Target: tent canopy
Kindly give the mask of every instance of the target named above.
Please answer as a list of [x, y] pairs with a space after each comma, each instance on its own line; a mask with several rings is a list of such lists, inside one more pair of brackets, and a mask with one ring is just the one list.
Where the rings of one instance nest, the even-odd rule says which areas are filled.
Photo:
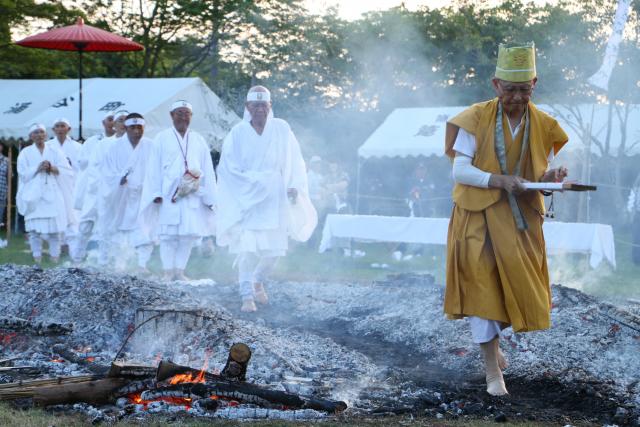
[[[467, 107], [432, 107], [428, 108], [396, 108], [371, 135], [357, 151], [360, 158], [390, 157], [443, 156], [446, 124], [448, 120], [465, 109]], [[568, 150], [583, 149], [583, 129], [591, 125], [591, 134], [598, 140], [603, 142], [606, 138], [609, 106], [604, 104], [585, 104], [571, 107], [559, 105], [537, 105], [540, 109], [555, 117], [569, 136]], [[640, 153], [640, 105], [631, 105], [626, 127], [627, 136], [625, 154], [631, 155]], [[613, 121], [611, 129], [609, 154], [615, 155], [622, 139], [620, 119], [614, 110], [612, 117]], [[592, 144], [591, 149], [594, 154], [602, 154], [596, 144]]]
[[[102, 120], [106, 113], [123, 109], [132, 112], [138, 112], [144, 116], [146, 123], [145, 136], [152, 137], [161, 130], [172, 125], [169, 113], [170, 105], [177, 100], [188, 100], [193, 106], [192, 128], [202, 134], [212, 148], [218, 148], [229, 129], [241, 119], [231, 110], [198, 78], [151, 78], [129, 79], [92, 78], [84, 80], [83, 101], [83, 136], [87, 137], [102, 132]], [[29, 126], [34, 123], [43, 123], [49, 130], [57, 118], [64, 117], [70, 120], [72, 127], [71, 136], [78, 137], [78, 85], [76, 79], [53, 80], [0, 80], [0, 91], [3, 95], [0, 106], [0, 139], [26, 139]]]

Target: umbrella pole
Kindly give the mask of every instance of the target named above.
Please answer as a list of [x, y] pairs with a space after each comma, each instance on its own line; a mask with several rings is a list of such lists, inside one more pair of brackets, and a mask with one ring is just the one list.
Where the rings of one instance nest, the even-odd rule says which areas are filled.
[[83, 50], [81, 47], [79, 50], [79, 139], [78, 137], [79, 142], [83, 143], [84, 141], [82, 134], [82, 120], [83, 98], [82, 86], [83, 66]]

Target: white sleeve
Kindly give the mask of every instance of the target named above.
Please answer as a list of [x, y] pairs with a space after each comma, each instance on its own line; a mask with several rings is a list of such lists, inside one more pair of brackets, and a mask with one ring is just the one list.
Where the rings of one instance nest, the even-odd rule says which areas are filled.
[[476, 145], [475, 136], [469, 133], [460, 127], [453, 148], [454, 150], [471, 158], [475, 156], [476, 149]]
[[453, 167], [453, 177], [456, 183], [457, 183], [484, 188], [488, 188], [489, 180], [491, 173], [483, 171], [472, 165], [472, 158], [466, 155], [458, 153], [454, 158]]

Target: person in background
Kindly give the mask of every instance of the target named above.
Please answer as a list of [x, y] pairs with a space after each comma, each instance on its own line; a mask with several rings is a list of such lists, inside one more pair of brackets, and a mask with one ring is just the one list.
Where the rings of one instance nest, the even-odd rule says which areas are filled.
[[329, 170], [325, 182], [326, 182], [325, 187], [327, 192], [333, 200], [330, 206], [329, 212], [339, 214], [351, 212], [348, 202], [348, 189], [350, 180], [349, 176], [345, 171], [341, 170], [337, 162], [331, 162], [329, 165]]
[[[70, 249], [70, 256], [75, 264], [81, 263], [86, 257], [88, 244], [97, 227], [95, 227], [98, 217], [99, 182], [101, 178], [102, 170], [98, 162], [91, 162], [92, 158], [103, 159], [103, 150], [108, 144], [110, 137], [115, 134], [114, 123], [114, 112], [108, 112], [102, 120], [103, 132], [87, 139], [82, 146], [78, 160], [80, 169], [74, 195], [74, 208], [79, 212], [78, 221], [78, 232], [75, 240]], [[100, 150], [100, 155], [96, 154]]]
[[5, 145], [0, 145], [1, 150], [0, 153], [0, 229], [5, 222], [5, 214], [7, 206], [8, 194], [8, 183], [9, 163], [9, 159], [4, 154]]
[[410, 178], [407, 193], [407, 198], [410, 210], [410, 216], [417, 217], [428, 217], [433, 216], [434, 211], [433, 207], [433, 203], [429, 200], [433, 195], [435, 187], [431, 181], [427, 179], [427, 169], [424, 163], [419, 163]]
[[473, 105], [448, 121], [445, 139], [445, 153], [453, 159], [453, 176], [456, 183], [453, 191], [454, 207], [450, 220], [447, 245], [446, 280], [444, 311], [450, 319], [468, 318], [474, 343], [479, 344], [484, 360], [488, 394], [499, 396], [508, 394], [502, 372], [507, 362], [500, 350], [499, 342], [502, 329], [511, 326], [516, 333], [548, 329], [551, 325], [551, 293], [542, 225], [544, 217], [544, 200], [539, 191], [526, 191], [523, 182], [561, 182], [567, 175], [566, 168], [549, 169], [549, 163], [569, 139], [555, 119], [538, 109], [530, 100], [537, 82], [534, 45], [530, 45], [507, 47], [500, 44], [497, 65], [492, 85], [497, 97], [491, 100]]
[[53, 123], [53, 128], [54, 137], [50, 139], [47, 143], [58, 148], [63, 152], [73, 171], [73, 174], [62, 174], [59, 179], [66, 181], [64, 187], [69, 188], [71, 192], [64, 192], [63, 195], [67, 205], [72, 207], [68, 214], [68, 227], [63, 233], [63, 239], [62, 241], [63, 249], [67, 250], [71, 256], [76, 245], [78, 232], [78, 224], [77, 219], [80, 212], [73, 208], [74, 203], [73, 199], [77, 182], [78, 175], [81, 169], [79, 160], [82, 144], [74, 140], [69, 136], [71, 129], [71, 125], [69, 120], [65, 118], [58, 118]]
[[18, 211], [25, 219], [25, 226], [34, 260], [39, 264], [42, 260], [42, 246], [43, 240], [48, 242], [50, 258], [54, 262], [59, 262], [61, 239], [62, 235], [68, 227], [68, 213], [73, 209], [65, 200], [64, 193], [73, 191], [67, 184], [71, 181], [62, 179], [63, 175], [73, 175], [73, 171], [63, 152], [54, 144], [46, 144], [46, 128], [41, 124], [33, 124], [29, 130], [29, 137], [33, 144], [21, 150], [17, 160], [17, 166], [19, 178], [18, 193], [16, 198]]
[[152, 154], [148, 162], [142, 193], [141, 210], [142, 220], [158, 214], [158, 226], [157, 233], [159, 237], [160, 255], [163, 267], [165, 280], [189, 280], [184, 274], [193, 246], [199, 238], [212, 234], [211, 227], [214, 223], [214, 212], [216, 201], [216, 178], [211, 157], [207, 143], [200, 134], [190, 129], [193, 107], [188, 101], [178, 100], [171, 105], [170, 114], [172, 126], [157, 134], [154, 141]]
[[141, 218], [139, 212], [145, 173], [153, 147], [153, 141], [144, 137], [145, 120], [141, 114], [135, 113], [130, 113], [125, 120], [126, 134], [120, 138], [110, 147], [105, 156], [103, 172], [105, 181], [109, 187], [106, 197], [111, 213], [106, 223], [108, 233], [114, 236], [114, 258], [121, 263], [115, 267], [125, 268], [127, 249], [132, 248], [137, 253], [138, 273], [144, 275], [150, 275], [147, 265], [153, 250], [152, 237], [151, 233], [155, 230], [153, 222], [154, 218]]
[[640, 265], [640, 173], [636, 178], [629, 195], [627, 208], [631, 216], [631, 233], [632, 243], [631, 254], [632, 262], [636, 265]]

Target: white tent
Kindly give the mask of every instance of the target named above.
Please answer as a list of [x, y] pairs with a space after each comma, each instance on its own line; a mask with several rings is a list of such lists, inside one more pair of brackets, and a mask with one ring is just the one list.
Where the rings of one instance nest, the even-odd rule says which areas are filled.
[[[101, 121], [107, 112], [121, 109], [142, 114], [145, 118], [146, 124], [145, 135], [151, 137], [163, 129], [172, 126], [168, 108], [175, 100], [187, 100], [194, 106], [191, 128], [203, 135], [212, 148], [218, 148], [227, 132], [240, 118], [231, 110], [198, 78], [151, 78], [129, 79], [91, 78], [83, 80], [83, 137], [85, 138], [102, 131]], [[75, 79], [64, 80], [0, 80], [0, 139], [5, 138], [26, 139], [29, 126], [34, 123], [42, 123], [49, 128], [57, 118], [64, 117], [72, 122], [72, 137], [78, 137], [78, 85]]]
[[[359, 157], [366, 159], [374, 157], [388, 157], [443, 156], [446, 121], [462, 111], [467, 107], [433, 107], [429, 108], [396, 108], [371, 135], [358, 150]], [[585, 148], [582, 143], [584, 132], [590, 130], [595, 139], [604, 143], [606, 138], [609, 109], [609, 105], [601, 104], [591, 105], [584, 104], [570, 108], [560, 105], [537, 105], [540, 109], [555, 117], [569, 136], [567, 148], [571, 150]], [[629, 110], [629, 116], [626, 123], [626, 155], [640, 154], [640, 105], [632, 105]], [[613, 111], [612, 124], [609, 137], [610, 144], [609, 153], [615, 156], [621, 140], [623, 127], [617, 113]], [[597, 144], [592, 144], [591, 149], [594, 154], [601, 154]]]

